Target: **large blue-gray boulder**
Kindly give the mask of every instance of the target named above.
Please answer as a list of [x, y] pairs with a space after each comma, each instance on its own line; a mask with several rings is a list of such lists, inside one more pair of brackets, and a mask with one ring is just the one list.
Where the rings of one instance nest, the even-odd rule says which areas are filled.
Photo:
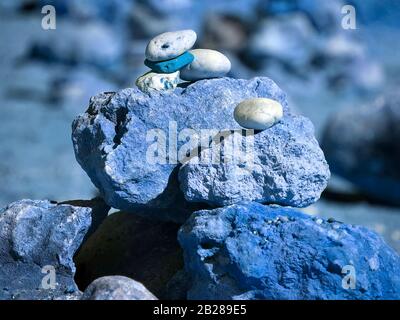
[[206, 211], [195, 212], [181, 228], [178, 238], [184, 250], [185, 268], [191, 279], [187, 295], [187, 299], [383, 299], [398, 299], [400, 292], [400, 256], [384, 242], [380, 236], [363, 227], [348, 225], [329, 219], [313, 218], [294, 209], [275, 206], [266, 206], [256, 203], [242, 203], [237, 205]]
[[354, 183], [358, 189], [373, 199], [391, 204], [400, 205], [400, 129], [399, 125], [400, 117], [400, 94], [391, 93], [386, 96], [376, 100], [373, 104], [358, 108], [344, 110], [334, 115], [328, 122], [323, 135], [322, 146], [332, 171]]
[[[212, 143], [209, 149], [204, 150], [198, 156], [191, 159], [180, 168], [179, 176], [181, 183], [181, 188], [187, 200], [194, 202], [205, 202], [214, 206], [224, 206], [243, 201], [251, 201], [297, 207], [305, 207], [317, 201], [327, 185], [330, 176], [330, 172], [323, 153], [314, 136], [314, 127], [309, 120], [301, 116], [292, 115], [284, 117], [282, 121], [271, 128], [253, 135], [243, 136], [238, 131], [231, 135], [221, 143], [217, 141]], [[219, 152], [221, 153], [220, 158], [225, 160], [215, 164], [212, 157]], [[233, 148], [235, 141], [239, 141], [241, 148]]]
[[93, 211], [92, 207], [75, 206], [52, 203], [48, 201], [22, 200], [13, 203], [0, 210], [0, 300], [9, 299], [52, 299], [74, 299], [79, 298], [80, 292], [74, 281], [75, 267], [73, 256], [80, 246], [91, 225]]
[[[161, 92], [143, 93], [137, 88], [125, 89], [116, 93], [102, 93], [92, 98], [88, 110], [73, 121], [73, 131], [72, 136], [76, 159], [89, 176], [94, 184], [100, 191], [107, 203], [113, 207], [126, 211], [132, 211], [140, 207], [167, 208], [175, 208], [166, 212], [168, 220], [184, 221], [186, 216], [179, 212], [189, 206], [184, 200], [183, 194], [179, 190], [178, 173], [181, 157], [178, 158], [176, 150], [169, 152], [176, 144], [178, 151], [184, 145], [194, 148], [199, 145], [200, 129], [224, 130], [229, 129], [241, 129], [233, 117], [234, 107], [244, 99], [260, 97], [265, 97], [278, 101], [283, 105], [285, 115], [290, 115], [285, 94], [270, 78], [256, 78], [249, 80], [223, 78], [218, 79], [199, 81], [186, 87], [180, 87], [172, 92]], [[158, 138], [161, 145], [164, 141], [168, 144], [167, 150], [158, 149], [159, 162], [148, 156], [156, 154], [151, 150]], [[174, 138], [177, 133], [183, 133], [186, 137]], [[155, 210], [159, 218], [163, 218], [162, 211]], [[162, 136], [155, 137], [148, 134], [159, 134]]]

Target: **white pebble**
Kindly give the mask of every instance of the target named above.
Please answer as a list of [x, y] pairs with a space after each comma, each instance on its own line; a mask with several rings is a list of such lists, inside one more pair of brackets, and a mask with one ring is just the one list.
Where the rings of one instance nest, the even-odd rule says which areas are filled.
[[168, 32], [164, 33], [157, 36], [151, 40], [148, 44], [146, 48], [145, 54], [147, 59], [154, 62], [169, 60], [177, 57], [181, 55], [193, 47], [197, 39], [196, 33], [192, 30], [180, 30], [182, 31]]
[[143, 92], [147, 93], [151, 91], [163, 91], [174, 90], [177, 86], [179, 82], [179, 76], [180, 72], [179, 71], [169, 74], [162, 74], [151, 72], [149, 72], [143, 75], [136, 80], [136, 84], [139, 89]]
[[227, 57], [218, 51], [206, 49], [197, 49], [189, 51], [189, 52], [194, 55], [194, 61], [190, 64], [181, 70], [181, 79], [189, 81], [193, 81], [198, 80], [212, 78], [224, 77], [231, 69], [231, 63]]
[[234, 111], [234, 118], [239, 125], [247, 129], [262, 130], [268, 129], [278, 122], [283, 116], [283, 108], [281, 104], [277, 101], [265, 98], [255, 98], [251, 99], [245, 100], [238, 104]]

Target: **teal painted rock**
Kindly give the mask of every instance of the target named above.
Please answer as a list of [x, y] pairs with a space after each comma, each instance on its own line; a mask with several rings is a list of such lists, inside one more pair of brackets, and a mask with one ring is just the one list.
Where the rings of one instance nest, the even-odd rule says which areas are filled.
[[145, 54], [147, 60], [155, 62], [163, 61], [173, 59], [181, 55], [192, 48], [196, 41], [197, 37], [196, 33], [192, 30], [180, 30], [182, 31], [168, 32], [164, 33], [157, 36], [150, 41], [147, 46]]
[[191, 53], [187, 52], [175, 58], [170, 60], [158, 62], [154, 62], [147, 59], [145, 60], [144, 64], [155, 72], [158, 73], [173, 73], [179, 70], [193, 62], [194, 58], [194, 57]]
[[194, 81], [204, 79], [217, 78], [224, 77], [231, 69], [231, 63], [227, 57], [218, 51], [206, 49], [197, 49], [189, 51], [194, 57], [194, 61], [181, 70], [181, 79], [189, 81]]

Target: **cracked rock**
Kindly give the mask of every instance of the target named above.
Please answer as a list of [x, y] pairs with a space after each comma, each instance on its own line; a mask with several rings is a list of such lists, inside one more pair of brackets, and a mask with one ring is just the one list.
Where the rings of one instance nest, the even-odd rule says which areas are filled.
[[[282, 90], [269, 78], [256, 78], [249, 80], [222, 78], [220, 79], [199, 81], [184, 88], [180, 87], [169, 93], [161, 92], [143, 93], [137, 88], [125, 89], [116, 93], [103, 93], [92, 98], [88, 110], [74, 120], [72, 137], [77, 160], [96, 186], [107, 203], [111, 206], [129, 212], [142, 207], [161, 208], [173, 208], [167, 212], [176, 212], [166, 217], [163, 211], [154, 211], [154, 218], [184, 222], [190, 212], [188, 205], [179, 189], [177, 174], [179, 161], [185, 158], [185, 154], [179, 157], [176, 151], [170, 152], [170, 148], [179, 150], [185, 143], [189, 151], [199, 145], [200, 129], [222, 130], [227, 129], [241, 129], [232, 116], [234, 109], [239, 102], [249, 98], [266, 97], [277, 101], [283, 106], [284, 114], [289, 114], [286, 97]], [[169, 145], [165, 154], [160, 151], [156, 159], [150, 158], [153, 144], [159, 139], [162, 146], [164, 141]], [[178, 136], [174, 138], [174, 134], [182, 133], [183, 128], [196, 130], [183, 132], [190, 141]], [[156, 141], [152, 135], [156, 133], [160, 135]]]

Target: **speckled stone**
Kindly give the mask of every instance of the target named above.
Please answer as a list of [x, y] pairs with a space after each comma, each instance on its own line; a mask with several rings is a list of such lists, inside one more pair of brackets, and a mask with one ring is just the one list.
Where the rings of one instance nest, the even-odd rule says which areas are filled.
[[136, 82], [137, 87], [142, 91], [147, 93], [154, 90], [157, 91], [167, 91], [172, 90], [176, 88], [179, 82], [179, 71], [170, 74], [149, 72], [139, 77]]
[[150, 41], [147, 46], [145, 51], [146, 59], [150, 61], [156, 62], [168, 60], [175, 58], [181, 55], [187, 51], [192, 48], [196, 41], [197, 37], [196, 33], [192, 30], [180, 30], [182, 31], [169, 32], [163, 33], [157, 36]]

